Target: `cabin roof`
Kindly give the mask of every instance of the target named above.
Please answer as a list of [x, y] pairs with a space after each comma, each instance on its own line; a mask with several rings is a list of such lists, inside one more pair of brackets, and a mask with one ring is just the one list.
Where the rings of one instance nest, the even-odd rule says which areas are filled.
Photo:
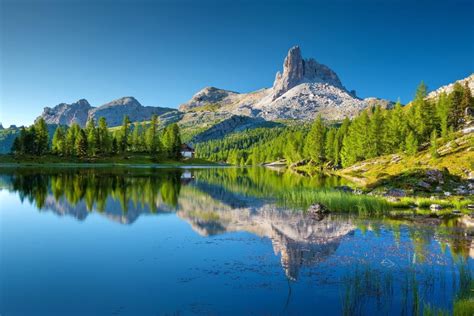
[[187, 144], [182, 144], [181, 147], [181, 151], [185, 151], [194, 152], [194, 148], [193, 148]]

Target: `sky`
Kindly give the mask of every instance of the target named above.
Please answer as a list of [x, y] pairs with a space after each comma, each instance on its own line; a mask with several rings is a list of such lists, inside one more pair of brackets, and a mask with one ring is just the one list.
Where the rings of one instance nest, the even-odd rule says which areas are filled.
[[474, 72], [474, 31], [472, 20], [474, 1], [401, 1], [391, 0], [352, 1], [346, 0], [326, 1], [191, 1], [35, 0], [0, 0], [0, 122], [5, 126], [31, 124], [46, 106], [53, 106], [63, 102], [72, 103], [84, 97], [95, 107], [124, 96], [134, 96], [142, 105], [171, 107], [176, 108], [207, 85], [240, 92], [248, 92], [272, 86], [276, 72], [282, 69], [282, 64], [290, 46], [299, 45], [305, 58], [312, 57], [335, 71], [348, 90], [354, 89], [360, 97], [374, 96], [392, 100], [411, 101], [417, 85], [423, 80], [430, 90], [468, 76]]

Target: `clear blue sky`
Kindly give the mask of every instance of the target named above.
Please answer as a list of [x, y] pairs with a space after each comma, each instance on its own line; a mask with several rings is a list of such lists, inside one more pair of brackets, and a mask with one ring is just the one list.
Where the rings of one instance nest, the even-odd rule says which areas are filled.
[[280, 70], [287, 51], [293, 45], [300, 45], [304, 57], [312, 57], [336, 70], [346, 88], [356, 90], [360, 97], [375, 96], [405, 102], [410, 100], [418, 83], [424, 79], [430, 90], [470, 75], [474, 70], [474, 34], [472, 20], [474, 9], [474, 1], [307, 1], [303, 2], [263, 1], [186, 1], [77, 1], [73, 0], [47, 1], [1, 0], [0, 26], [1, 44], [0, 121], [6, 126], [13, 124], [30, 124], [41, 113], [44, 106], [53, 106], [62, 102], [70, 103], [82, 98], [97, 106], [123, 96], [134, 96], [144, 105], [177, 107], [206, 85], [243, 92], [247, 92], [272, 85], [276, 71]]

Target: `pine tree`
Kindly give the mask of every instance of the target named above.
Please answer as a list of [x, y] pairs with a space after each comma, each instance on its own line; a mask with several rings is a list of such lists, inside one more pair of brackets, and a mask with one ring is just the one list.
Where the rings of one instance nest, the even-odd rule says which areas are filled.
[[145, 136], [146, 147], [150, 154], [156, 156], [160, 154], [162, 150], [162, 146], [160, 138], [158, 134], [158, 117], [155, 115], [153, 115], [149, 126]]
[[449, 117], [448, 115], [449, 126], [452, 126], [455, 131], [462, 125], [463, 119], [463, 98], [464, 90], [461, 84], [457, 82], [454, 84], [453, 91], [450, 95], [450, 104], [451, 102]]
[[164, 146], [166, 153], [167, 158], [171, 159], [176, 160], [181, 158], [181, 145], [182, 145], [180, 133], [178, 125], [175, 123], [167, 126], [165, 129], [162, 142]]
[[415, 124], [414, 127], [418, 137], [422, 141], [428, 139], [429, 135], [434, 127], [434, 109], [430, 102], [426, 100], [427, 92], [427, 88], [423, 81], [421, 82], [417, 89], [415, 97], [413, 101], [413, 107], [415, 112], [414, 121]]
[[383, 119], [380, 106], [376, 106], [375, 110], [370, 119], [369, 127], [367, 136], [368, 140], [367, 154], [366, 155], [367, 158], [372, 158], [378, 156], [382, 154], [383, 146], [382, 142], [383, 138]]
[[430, 141], [430, 151], [432, 158], [438, 158], [439, 155], [438, 154], [437, 149], [438, 151], [437, 137], [437, 133], [436, 129], [434, 129], [431, 134]]
[[119, 137], [119, 148], [122, 153], [123, 153], [129, 150], [129, 146], [130, 142], [129, 140], [130, 134], [130, 120], [128, 116], [129, 115], [125, 115], [123, 121], [120, 131]]
[[444, 93], [441, 93], [438, 99], [436, 107], [436, 112], [438, 119], [441, 132], [441, 137], [446, 138], [448, 134], [448, 129], [449, 127], [448, 122], [450, 110], [450, 101], [446, 93], [442, 92]]
[[325, 147], [326, 159], [334, 164], [335, 164], [336, 157], [335, 156], [336, 152], [334, 149], [334, 145], [336, 137], [336, 129], [333, 128], [329, 129], [329, 130], [327, 134]]
[[67, 130], [66, 137], [66, 148], [65, 152], [69, 155], [72, 156], [76, 155], [76, 140], [81, 129], [79, 125], [77, 123], [73, 123], [71, 127]]
[[463, 94], [460, 107], [461, 107], [463, 116], [463, 121], [466, 121], [466, 116], [465, 118], [467, 111], [465, 110], [469, 109], [472, 111], [474, 108], [474, 99], [473, 99], [471, 91], [468, 85], [468, 84], [467, 80], [463, 88]]
[[411, 156], [415, 155], [418, 151], [418, 141], [413, 131], [410, 131], [406, 139], [405, 148], [407, 154]]
[[88, 155], [88, 149], [87, 136], [84, 130], [82, 129], [80, 129], [76, 139], [75, 149], [76, 155], [82, 158], [87, 157]]
[[98, 127], [98, 140], [97, 151], [101, 153], [107, 153], [111, 151], [112, 143], [110, 133], [109, 134], [107, 123], [105, 118], [101, 117], [99, 120]]
[[63, 155], [65, 152], [65, 144], [66, 140], [65, 139], [65, 134], [64, 130], [62, 126], [58, 126], [55, 131], [52, 142], [52, 150], [54, 154]]
[[306, 147], [305, 145], [307, 155], [311, 158], [314, 163], [318, 164], [322, 164], [325, 159], [325, 136], [326, 128], [321, 115], [318, 115], [311, 127], [311, 129], [307, 136], [306, 141]]
[[90, 156], [94, 156], [97, 154], [99, 145], [99, 132], [95, 125], [95, 121], [92, 117], [87, 123], [85, 131], [87, 137], [88, 153]]
[[35, 123], [34, 127], [35, 129], [35, 142], [36, 150], [35, 154], [39, 155], [43, 155], [44, 154], [48, 151], [49, 143], [49, 135], [46, 123], [44, 119], [45, 118], [40, 117]]
[[403, 150], [404, 145], [405, 133], [405, 129], [404, 120], [405, 122], [404, 113], [402, 107], [399, 101], [398, 101], [395, 106], [393, 110], [391, 110], [391, 114], [390, 118], [387, 123], [387, 138], [386, 136], [387, 142], [387, 152], [392, 153], [397, 152]]

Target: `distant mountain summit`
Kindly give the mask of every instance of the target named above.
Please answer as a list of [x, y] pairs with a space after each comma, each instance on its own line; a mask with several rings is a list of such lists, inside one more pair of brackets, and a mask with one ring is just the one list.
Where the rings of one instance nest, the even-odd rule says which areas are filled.
[[283, 73], [277, 72], [273, 87], [272, 100], [276, 99], [292, 88], [302, 83], [308, 82], [316, 83], [316, 82], [329, 84], [340, 89], [344, 89], [340, 80], [336, 73], [328, 67], [319, 63], [313, 58], [303, 60], [299, 46], [294, 46], [289, 51], [284, 61], [283, 68]]
[[[301, 120], [312, 120], [319, 114], [330, 120], [341, 120], [346, 117], [353, 117], [366, 107], [378, 103], [387, 108], [394, 104], [390, 101], [374, 98], [361, 99], [356, 96], [354, 91], [348, 91], [343, 85], [336, 72], [312, 58], [303, 59], [299, 46], [293, 46], [288, 52], [283, 64], [283, 71], [277, 73], [272, 87], [249, 93], [239, 93], [213, 87], [205, 88], [192, 97], [190, 101], [180, 106], [180, 111], [189, 112], [213, 112], [212, 117], [224, 118], [234, 115], [239, 115], [270, 120], [288, 119]], [[198, 118], [199, 121], [205, 120], [202, 113], [198, 115], [194, 114], [190, 117], [185, 115], [184, 119]]]
[[153, 115], [161, 115], [168, 112], [177, 111], [169, 108], [143, 106], [133, 97], [123, 97], [98, 107], [92, 107], [87, 100], [83, 99], [71, 104], [62, 103], [52, 108], [46, 106], [40, 117], [44, 118], [47, 124], [52, 124], [71, 125], [75, 122], [84, 128], [88, 120], [93, 119], [98, 120], [101, 116], [106, 119], [109, 126], [117, 126], [122, 124], [124, 115], [128, 115], [132, 122], [139, 121], [145, 121], [150, 120]]
[[46, 123], [50, 124], [71, 125], [74, 123], [84, 126], [88, 119], [88, 114], [92, 107], [87, 100], [81, 99], [76, 102], [70, 104], [64, 103], [59, 104], [52, 108], [50, 107], [45, 107], [41, 116], [45, 119]]

